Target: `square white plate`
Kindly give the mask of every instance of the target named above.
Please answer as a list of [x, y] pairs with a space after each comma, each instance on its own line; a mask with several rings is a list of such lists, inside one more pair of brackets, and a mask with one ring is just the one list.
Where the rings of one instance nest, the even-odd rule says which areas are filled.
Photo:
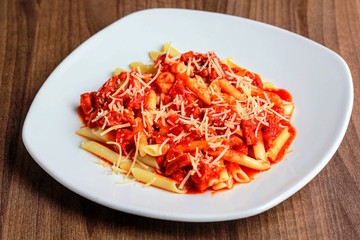
[[[189, 10], [171, 9], [151, 9], [131, 14], [117, 21], [96, 34], [73, 51], [54, 71], [40, 89], [31, 106], [23, 127], [23, 140], [27, 149], [36, 162], [55, 179], [71, 190], [91, 200], [114, 209], [143, 216], [171, 220], [199, 222], [228, 220], [248, 217], [262, 212], [280, 203], [307, 184], [329, 161], [339, 146], [344, 135], [350, 118], [353, 101], [353, 90], [351, 74], [344, 60], [334, 52], [310, 40], [290, 32], [268, 25], [254, 21], [227, 15]], [[126, 67], [132, 61], [150, 62], [148, 51], [159, 49], [164, 42], [169, 42], [182, 52], [192, 50], [200, 52], [215, 51], [221, 58], [233, 56], [238, 64], [260, 74], [264, 81], [271, 81], [277, 86], [288, 90], [292, 93], [296, 108], [293, 118], [293, 123], [297, 130], [297, 136], [292, 146], [293, 153], [287, 155], [286, 159], [275, 165], [268, 171], [257, 175], [254, 181], [248, 184], [237, 185], [231, 190], [213, 194], [179, 195], [151, 187], [145, 188], [140, 183], [118, 184], [124, 178], [120, 175], [110, 175], [107, 170], [96, 163], [96, 158], [80, 148], [81, 138], [74, 133], [81, 125], [76, 111], [81, 93], [96, 90], [107, 80], [116, 67]]]

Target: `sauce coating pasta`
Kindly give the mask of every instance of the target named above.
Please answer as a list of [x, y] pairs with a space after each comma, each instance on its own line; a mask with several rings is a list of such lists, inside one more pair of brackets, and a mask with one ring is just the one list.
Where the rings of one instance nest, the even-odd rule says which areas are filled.
[[[282, 159], [287, 152], [296, 134], [295, 129], [290, 122], [294, 107], [291, 95], [287, 90], [277, 88], [271, 83], [263, 82], [259, 75], [237, 65], [230, 59], [221, 60], [214, 52], [200, 53], [192, 51], [181, 53], [166, 43], [162, 50], [149, 52], [154, 64], [146, 65], [138, 62], [130, 64], [132, 69], [128, 71], [117, 69], [112, 77], [105, 82], [98, 91], [88, 92], [81, 94], [79, 111], [85, 125], [76, 133], [93, 141], [100, 142], [102, 145], [90, 144], [83, 148], [112, 163], [116, 168], [120, 168], [124, 162], [129, 162], [123, 172], [134, 176], [139, 181], [178, 193], [193, 192], [202, 192], [209, 190], [231, 189], [235, 183], [246, 183], [253, 180], [247, 169], [260, 172], [270, 169], [272, 164]], [[102, 147], [108, 148], [111, 152], [105, 151]], [[100, 152], [107, 152], [105, 157]]]

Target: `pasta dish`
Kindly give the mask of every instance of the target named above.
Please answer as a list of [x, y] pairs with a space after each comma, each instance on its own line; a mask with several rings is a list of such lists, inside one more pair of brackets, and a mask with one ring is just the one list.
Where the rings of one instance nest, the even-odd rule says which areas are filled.
[[295, 129], [290, 122], [294, 108], [292, 97], [288, 91], [278, 88], [270, 82], [263, 82], [259, 75], [234, 63], [231, 58], [221, 59], [213, 52], [201, 53], [190, 51], [181, 53], [166, 42], [161, 51], [150, 51], [151, 65], [133, 61], [130, 65], [130, 70], [116, 69], [111, 77], [96, 91], [81, 94], [79, 112], [84, 125], [76, 133], [86, 138], [81, 144], [81, 148], [94, 154], [110, 164], [113, 170], [138, 181], [170, 191], [178, 193], [203, 192], [207, 190], [231, 189], [237, 183], [249, 183], [253, 178], [253, 173], [269, 170], [274, 163], [284, 158], [296, 134]]

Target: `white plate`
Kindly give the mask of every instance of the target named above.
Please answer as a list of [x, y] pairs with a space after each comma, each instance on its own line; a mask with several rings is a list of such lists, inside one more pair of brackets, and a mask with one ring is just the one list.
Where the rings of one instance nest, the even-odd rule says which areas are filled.
[[[285, 200], [309, 182], [329, 161], [339, 146], [344, 135], [350, 118], [353, 101], [353, 89], [350, 71], [344, 60], [335, 53], [312, 41], [292, 33], [269, 25], [237, 17], [213, 13], [188, 10], [170, 9], [151, 9], [130, 14], [107, 27], [86, 41], [67, 57], [54, 71], [40, 89], [31, 106], [23, 127], [23, 140], [28, 151], [38, 164], [55, 179], [71, 190], [93, 201], [117, 210], [148, 217], [171, 220], [199, 222], [229, 220], [247, 217], [263, 212]], [[79, 148], [82, 139], [73, 133], [81, 126], [75, 109], [79, 103], [79, 96], [82, 92], [97, 90], [107, 79], [115, 67], [126, 67], [132, 61], [150, 62], [147, 51], [159, 49], [168, 40], [181, 51], [193, 50], [201, 52], [213, 50], [221, 57], [234, 56], [237, 63], [260, 74], [265, 81], [272, 81], [279, 87], [287, 89], [292, 93], [296, 107], [293, 121], [298, 133], [292, 147], [293, 152], [269, 171], [257, 175], [254, 181], [248, 184], [238, 185], [232, 190], [215, 194], [181, 195], [171, 193], [151, 187], [145, 188], [140, 183], [118, 184], [124, 178], [114, 175], [109, 175], [106, 169], [96, 163], [96, 158]]]

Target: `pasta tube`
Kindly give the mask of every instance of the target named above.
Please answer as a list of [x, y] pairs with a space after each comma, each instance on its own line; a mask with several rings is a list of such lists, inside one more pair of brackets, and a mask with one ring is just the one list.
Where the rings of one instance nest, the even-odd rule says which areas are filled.
[[179, 184], [175, 181], [171, 179], [165, 177], [139, 168], [133, 168], [132, 167], [131, 172], [136, 179], [144, 183], [151, 183], [151, 185], [176, 193], [186, 193], [186, 190], [180, 189], [178, 188]]

